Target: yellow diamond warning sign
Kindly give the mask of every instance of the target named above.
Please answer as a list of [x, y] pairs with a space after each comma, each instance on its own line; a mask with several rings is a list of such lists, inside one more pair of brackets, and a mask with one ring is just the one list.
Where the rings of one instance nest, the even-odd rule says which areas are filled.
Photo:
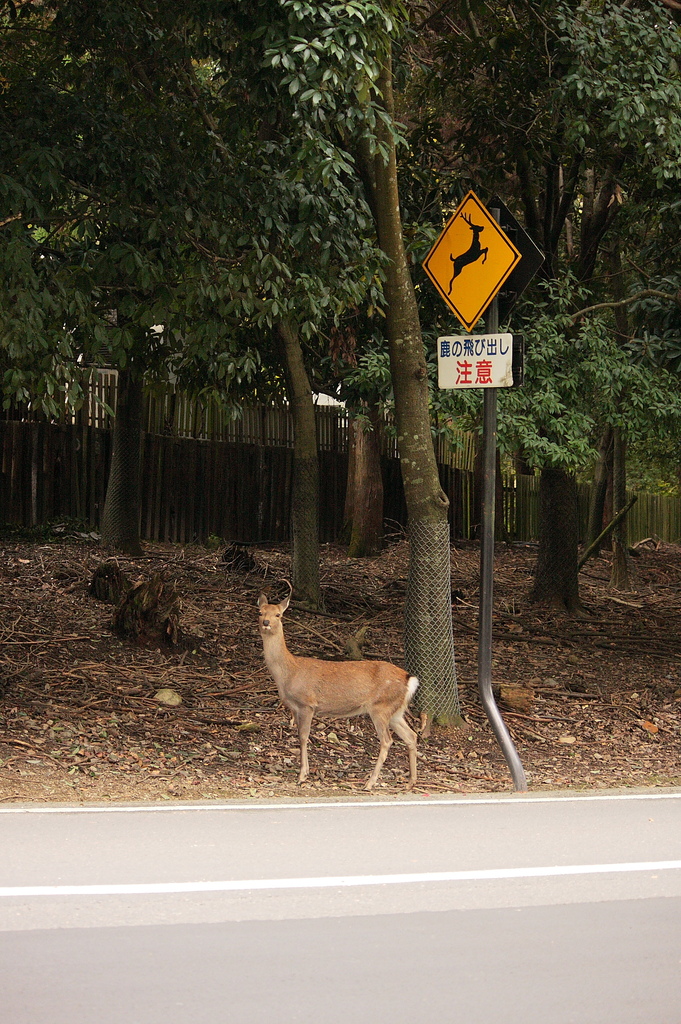
[[450, 219], [423, 262], [424, 269], [444, 300], [467, 330], [471, 330], [521, 259], [521, 254], [475, 194], [470, 190]]

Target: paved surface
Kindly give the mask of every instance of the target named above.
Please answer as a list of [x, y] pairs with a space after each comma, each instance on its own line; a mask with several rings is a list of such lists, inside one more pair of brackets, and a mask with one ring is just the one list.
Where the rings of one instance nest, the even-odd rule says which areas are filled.
[[92, 808], [0, 807], [0, 1020], [13, 1024], [122, 1024], [355, 1022], [502, 1021], [506, 1024], [681, 1024], [681, 792], [567, 797], [528, 796], [321, 803]]

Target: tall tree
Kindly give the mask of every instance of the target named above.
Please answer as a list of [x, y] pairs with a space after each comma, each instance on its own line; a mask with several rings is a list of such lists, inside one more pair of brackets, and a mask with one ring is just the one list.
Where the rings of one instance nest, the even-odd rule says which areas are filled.
[[292, 574], [294, 591], [299, 599], [317, 608], [321, 602], [319, 576], [319, 469], [315, 412], [312, 394], [296, 324], [283, 319], [277, 327], [281, 343], [288, 398], [294, 426], [294, 453], [291, 521], [293, 545]]
[[387, 413], [393, 406], [389, 361], [386, 341], [381, 330], [374, 325], [383, 317], [377, 316], [373, 303], [368, 303], [365, 312], [352, 317], [353, 324], [333, 332], [331, 349], [326, 365], [331, 393], [344, 402], [350, 414], [348, 468], [343, 537], [348, 543], [348, 554], [352, 557], [372, 556], [381, 550], [384, 538], [382, 457], [387, 431]]
[[140, 509], [142, 423], [143, 407], [143, 382], [132, 363], [119, 373], [111, 466], [100, 528], [104, 546], [136, 556], [141, 554], [139, 513]]
[[[418, 308], [404, 244], [400, 205], [395, 137], [388, 121], [379, 136], [382, 146], [373, 153], [365, 144], [358, 153], [381, 248], [389, 259], [385, 270], [386, 324], [395, 407], [398, 448], [408, 516], [410, 544], [410, 573], [405, 614], [405, 645], [408, 668], [420, 677], [423, 689], [419, 699], [424, 712], [444, 720], [459, 716], [452, 638], [448, 500], [440, 484], [434, 451], [430, 417], [428, 375]], [[387, 48], [377, 85], [389, 119], [395, 117], [391, 55]]]
[[[166, 16], [158, 35], [148, 34], [149, 25], [160, 19], [159, 5], [101, 4], [96, 14], [68, 1], [23, 6], [15, 17], [4, 15], [1, 27], [14, 61], [0, 103], [4, 187], [16, 210], [10, 234], [0, 240], [0, 256], [7, 264], [11, 284], [0, 312], [1, 336], [13, 366], [11, 377], [5, 377], [5, 392], [28, 395], [52, 415], [58, 414], [57, 389], [74, 405], [80, 400], [79, 373], [95, 361], [115, 365], [122, 374], [112, 467], [102, 525], [105, 542], [132, 551], [139, 551], [140, 395], [144, 374], [176, 372], [224, 347], [228, 325], [214, 315], [215, 285], [201, 249], [212, 231], [204, 212], [198, 230], [193, 226], [198, 205], [190, 199], [205, 189], [209, 151], [197, 149], [206, 133], [183, 86], [183, 63], [188, 51], [164, 53], [157, 39], [178, 41], [187, 25], [186, 10], [177, 10], [174, 20]], [[30, 288], [20, 282], [21, 266], [30, 266]], [[192, 353], [182, 340], [192, 333]], [[17, 316], [19, 296], [26, 316]], [[176, 142], [184, 135], [184, 151]]]
[[[219, 386], [235, 395], [271, 352], [274, 370], [282, 349], [266, 344], [268, 337], [285, 335], [286, 377], [291, 382], [302, 359], [302, 344], [313, 338], [321, 325], [363, 294], [374, 253], [363, 226], [369, 219], [345, 156], [331, 138], [324, 120], [344, 95], [351, 77], [366, 79], [363, 58], [346, 43], [364, 5], [339, 20], [342, 9], [311, 8], [289, 3], [268, 3], [254, 17], [252, 7], [244, 2], [166, 5], [150, 0], [143, 4], [104, 2], [84, 16], [79, 3], [64, 0], [33, 11], [35, 39], [52, 60], [51, 103], [40, 126], [45, 142], [42, 161], [56, 163], [62, 210], [51, 199], [45, 224], [62, 215], [60, 237], [61, 285], [71, 305], [80, 343], [93, 359], [101, 350], [123, 370], [132, 364], [138, 377], [167, 368], [181, 380]], [[41, 70], [28, 47], [24, 47], [33, 64], [25, 64], [10, 98], [21, 107], [24, 151], [35, 159], [27, 97]], [[313, 74], [296, 68], [297, 30], [316, 18], [321, 32], [313, 56], [326, 48], [328, 59], [322, 66], [302, 54]], [[317, 559], [297, 559], [297, 582], [319, 600]], [[47, 228], [34, 218], [24, 227], [28, 240]], [[113, 305], [122, 324], [110, 330], [106, 318]], [[297, 71], [281, 92], [282, 69]], [[292, 408], [298, 416], [301, 391], [296, 387]], [[154, 323], [164, 326], [160, 336], [150, 333]], [[73, 326], [61, 324], [62, 335], [68, 338]], [[115, 489], [123, 477], [116, 472], [110, 482]], [[356, 104], [346, 121], [361, 114]], [[125, 460], [140, 450], [135, 442]]]
[[426, 711], [448, 714], [458, 711], [452, 647], [448, 501], [440, 486], [434, 454], [428, 403], [428, 375], [416, 301], [403, 239], [398, 186], [390, 38], [397, 29], [390, 6], [371, 3], [335, 4], [316, 7], [286, 0], [281, 4], [295, 23], [298, 41], [294, 47], [283, 47], [273, 34], [270, 46], [271, 57], [286, 70], [281, 84], [307, 108], [308, 124], [329, 126], [340, 150], [354, 154], [374, 220], [380, 248], [385, 255], [386, 334], [388, 341], [401, 465], [410, 521], [411, 551], [410, 587], [407, 602], [407, 654], [410, 670], [420, 675]]
[[[681, 145], [681, 124], [672, 112], [681, 102], [680, 39], [672, 14], [657, 3], [577, 2], [550, 3], [530, 0], [500, 5], [469, 3], [457, 9], [433, 6], [425, 25], [430, 50], [429, 75], [439, 89], [438, 102], [457, 114], [440, 115], [451, 141], [449, 150], [461, 173], [491, 192], [497, 190], [524, 213], [526, 228], [546, 255], [544, 282], [564, 282], [569, 271], [574, 275], [573, 310], [605, 296], [600, 274], [602, 246], [624, 208], [643, 166], [649, 168], [657, 187], [678, 174]], [[573, 473], [580, 463], [570, 460], [564, 442], [566, 432], [558, 406], [543, 422], [544, 456], [536, 462], [542, 470], [542, 535], [533, 591], [535, 599], [574, 611], [579, 608]], [[565, 320], [566, 344], [576, 347], [575, 321]], [[563, 376], [560, 363], [548, 368], [557, 382]], [[558, 405], [569, 412], [569, 388]], [[536, 358], [532, 336], [528, 359]]]
[[381, 440], [382, 426], [379, 402], [364, 401], [361, 415], [356, 415], [350, 426], [354, 432], [354, 471], [347, 484], [353, 488], [351, 530], [348, 545], [348, 557], [363, 557], [377, 554], [383, 546], [383, 505], [384, 493], [381, 469]]

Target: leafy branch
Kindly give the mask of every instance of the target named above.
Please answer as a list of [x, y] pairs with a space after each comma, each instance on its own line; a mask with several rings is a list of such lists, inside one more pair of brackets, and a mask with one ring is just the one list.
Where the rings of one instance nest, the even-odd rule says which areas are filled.
[[613, 302], [601, 302], [584, 308], [572, 315], [570, 319], [572, 324], [576, 323], [580, 319], [587, 314], [600, 309], [609, 308], [614, 309], [624, 307], [632, 303], [644, 298], [654, 297], [672, 301], [681, 307], [681, 288], [674, 294], [655, 289], [645, 289], [633, 295], [621, 300]]

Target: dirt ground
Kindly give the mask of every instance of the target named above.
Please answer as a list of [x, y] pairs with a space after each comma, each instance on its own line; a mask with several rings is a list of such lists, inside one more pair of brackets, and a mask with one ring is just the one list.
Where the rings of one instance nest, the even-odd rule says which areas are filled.
[[[284, 597], [291, 559], [285, 549], [252, 549], [255, 567], [238, 570], [224, 562], [223, 551], [149, 544], [140, 560], [116, 559], [131, 582], [158, 576], [176, 586], [181, 600], [180, 637], [177, 646], [139, 645], [112, 632], [113, 607], [89, 595], [92, 573], [106, 556], [92, 537], [67, 528], [47, 540], [28, 542], [15, 536], [0, 541], [0, 801], [84, 801], [195, 800], [312, 795], [335, 798], [361, 793], [378, 749], [369, 719], [314, 723], [310, 746], [311, 777], [301, 790], [297, 785], [298, 753], [296, 736], [264, 665], [256, 623], [258, 592]], [[526, 602], [536, 550], [498, 545], [495, 560], [494, 682], [501, 687], [500, 707], [515, 741], [532, 791], [681, 785], [681, 547], [646, 544], [632, 560], [632, 591], [610, 592], [608, 556], [588, 562], [581, 574], [581, 593], [591, 615], [584, 621], [539, 613]], [[407, 544], [401, 539], [372, 560], [348, 560], [341, 547], [324, 547], [321, 560], [327, 614], [314, 615], [292, 607], [285, 617], [287, 640], [292, 652], [338, 659], [348, 638], [366, 626], [364, 656], [402, 662], [402, 609], [407, 577]], [[479, 551], [473, 544], [452, 548], [453, 617], [463, 728], [436, 728], [420, 743], [418, 794], [512, 791], [511, 777], [478, 700], [476, 676]], [[386, 796], [403, 793], [408, 777], [407, 749], [395, 741], [376, 792]], [[155, 698], [165, 687], [180, 693], [183, 702], [173, 707]]]

